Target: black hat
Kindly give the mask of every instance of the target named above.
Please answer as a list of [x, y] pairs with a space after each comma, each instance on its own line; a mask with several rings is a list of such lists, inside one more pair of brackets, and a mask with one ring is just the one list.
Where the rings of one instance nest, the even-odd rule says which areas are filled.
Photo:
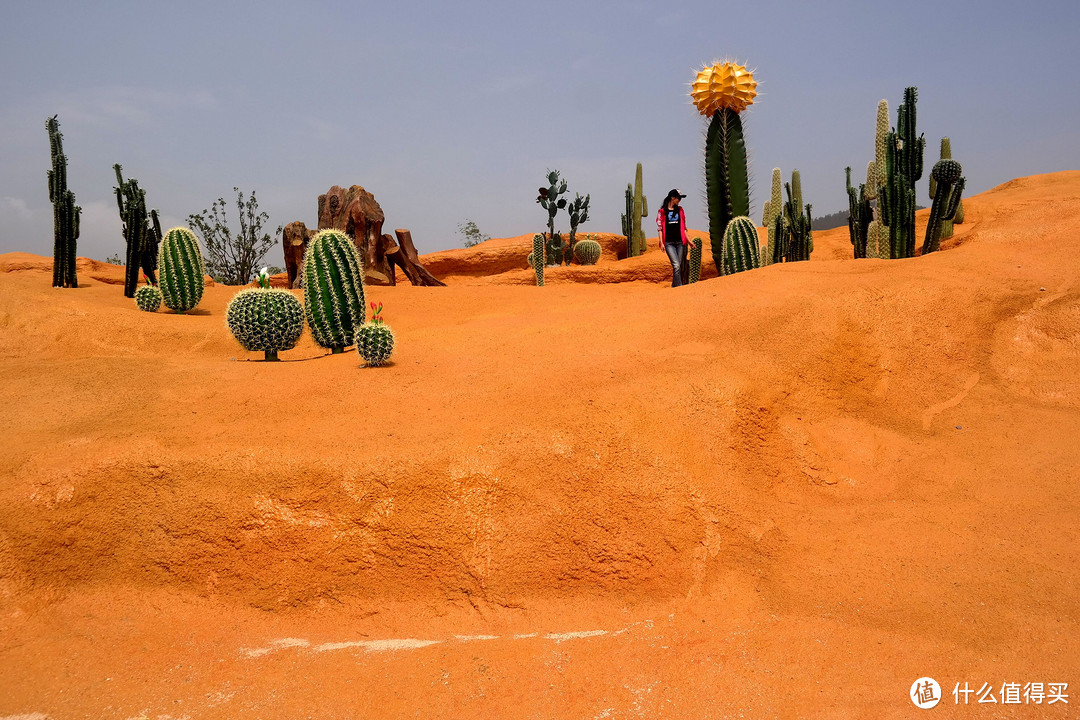
[[673, 198], [677, 197], [682, 199], [688, 196], [680, 193], [678, 189], [673, 189], [668, 193], [667, 198]]

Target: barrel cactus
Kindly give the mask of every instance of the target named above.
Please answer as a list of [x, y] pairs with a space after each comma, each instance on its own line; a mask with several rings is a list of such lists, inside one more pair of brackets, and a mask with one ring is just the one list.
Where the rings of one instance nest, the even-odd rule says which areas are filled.
[[365, 315], [362, 262], [354, 243], [344, 232], [332, 229], [319, 232], [311, 241], [304, 257], [303, 282], [305, 290], [305, 313], [313, 338], [317, 344], [338, 353], [354, 343], [355, 328], [363, 323]]
[[205, 269], [202, 253], [197, 238], [189, 228], [176, 227], [169, 230], [161, 242], [159, 250], [159, 285], [164, 305], [168, 308], [180, 313], [193, 309], [200, 303], [203, 294]]
[[602, 253], [602, 249], [599, 243], [591, 238], [586, 239], [578, 242], [574, 245], [573, 253], [579, 264], [586, 265], [595, 265], [598, 261]]
[[157, 286], [147, 284], [137, 288], [134, 294], [135, 303], [139, 309], [148, 312], [156, 312], [160, 307], [162, 303], [162, 294], [160, 290]]
[[357, 328], [356, 333], [357, 350], [369, 366], [380, 366], [386, 364], [393, 352], [395, 337], [390, 327], [385, 324], [381, 315], [382, 309], [382, 304], [371, 303], [373, 313], [372, 320]]
[[688, 254], [689, 268], [689, 283], [697, 283], [700, 279], [703, 242], [701, 238], [697, 237], [691, 240]]
[[241, 290], [229, 302], [226, 312], [226, 322], [230, 331], [244, 349], [252, 352], [263, 351], [265, 361], [276, 361], [278, 352], [294, 348], [303, 330], [303, 309], [298, 299], [286, 290], [270, 288], [267, 271], [265, 267], [258, 277], [259, 287]]
[[760, 267], [759, 248], [757, 230], [751, 218], [743, 216], [732, 218], [723, 236], [723, 266], [724, 274], [731, 274]]

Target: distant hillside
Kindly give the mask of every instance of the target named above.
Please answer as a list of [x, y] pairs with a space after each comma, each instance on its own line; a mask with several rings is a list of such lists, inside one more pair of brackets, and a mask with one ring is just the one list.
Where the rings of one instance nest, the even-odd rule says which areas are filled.
[[[812, 219], [812, 230], [827, 230], [839, 227], [846, 227], [848, 222], [849, 211], [845, 210]], [[915, 209], [922, 210], [926, 206], [917, 205]]]

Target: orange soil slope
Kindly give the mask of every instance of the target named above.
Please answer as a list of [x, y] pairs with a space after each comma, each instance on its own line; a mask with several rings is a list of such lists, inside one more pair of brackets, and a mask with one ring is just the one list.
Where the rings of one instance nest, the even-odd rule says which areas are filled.
[[[953, 683], [1080, 682], [1080, 523], [1080, 275], [1080, 171], [1018, 179], [965, 201], [968, 222], [948, 252], [902, 261], [850, 260], [845, 230], [816, 234], [815, 261], [776, 266], [672, 290], [659, 251], [625, 263], [661, 268], [649, 284], [554, 283], [543, 289], [471, 279], [440, 288], [370, 288], [400, 342], [390, 367], [363, 369], [355, 353], [327, 357], [306, 338], [278, 364], [253, 363], [224, 330], [223, 310], [235, 288], [209, 286], [200, 309], [187, 315], [139, 313], [114, 284], [80, 268], [80, 289], [49, 289], [48, 261], [17, 253], [0, 256], [0, 438], [0, 715], [127, 718], [426, 717], [620, 718], [629, 717], [911, 717], [908, 686], [923, 674], [939, 679], [955, 716], [990, 717], [951, 706]], [[1034, 708], [999, 706], [995, 717], [1026, 717]], [[1044, 717], [1069, 717], [1061, 703], [1040, 708]]]

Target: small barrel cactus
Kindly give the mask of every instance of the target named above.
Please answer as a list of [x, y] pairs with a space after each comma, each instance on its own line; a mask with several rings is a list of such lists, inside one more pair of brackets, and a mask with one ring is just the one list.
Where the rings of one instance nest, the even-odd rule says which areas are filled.
[[168, 231], [161, 242], [159, 250], [159, 285], [164, 305], [168, 308], [180, 313], [193, 309], [200, 303], [203, 294], [205, 269], [202, 253], [197, 238], [189, 228], [175, 227]]
[[581, 265], [595, 265], [598, 261], [602, 253], [602, 249], [599, 243], [591, 238], [586, 239], [578, 242], [574, 245], [573, 252], [574, 256]]
[[733, 218], [728, 224], [723, 237], [723, 266], [724, 274], [731, 274], [760, 267], [759, 248], [757, 230], [751, 218], [743, 216]]
[[[536, 258], [546, 257], [545, 250], [545, 237], [541, 234], [535, 234], [533, 240], [533, 257]], [[541, 288], [544, 284], [544, 262], [538, 263], [534, 261], [533, 266], [536, 278], [536, 285]]]
[[381, 315], [382, 305], [373, 302], [371, 305], [373, 312], [372, 320], [364, 324], [356, 329], [356, 341], [358, 353], [363, 357], [368, 366], [381, 366], [387, 363], [394, 349], [395, 337], [390, 327], [385, 324]]
[[697, 283], [700, 279], [703, 242], [701, 238], [695, 238], [691, 240], [688, 254], [689, 270], [689, 283]]
[[162, 303], [162, 293], [158, 287], [150, 284], [146, 284], [137, 288], [135, 292], [134, 297], [137, 307], [141, 310], [148, 312], [156, 312], [160, 307]]
[[354, 342], [355, 328], [363, 323], [365, 314], [362, 262], [353, 242], [344, 232], [330, 229], [321, 231], [312, 239], [304, 256], [303, 283], [305, 290], [305, 313], [314, 341], [321, 346], [331, 349], [333, 353], [339, 353]]
[[242, 290], [235, 295], [226, 308], [226, 322], [230, 331], [244, 349], [250, 351], [263, 351], [265, 361], [276, 361], [278, 352], [294, 348], [303, 330], [303, 309], [298, 299], [287, 290], [270, 288], [268, 271], [264, 268], [258, 279], [260, 287]]

